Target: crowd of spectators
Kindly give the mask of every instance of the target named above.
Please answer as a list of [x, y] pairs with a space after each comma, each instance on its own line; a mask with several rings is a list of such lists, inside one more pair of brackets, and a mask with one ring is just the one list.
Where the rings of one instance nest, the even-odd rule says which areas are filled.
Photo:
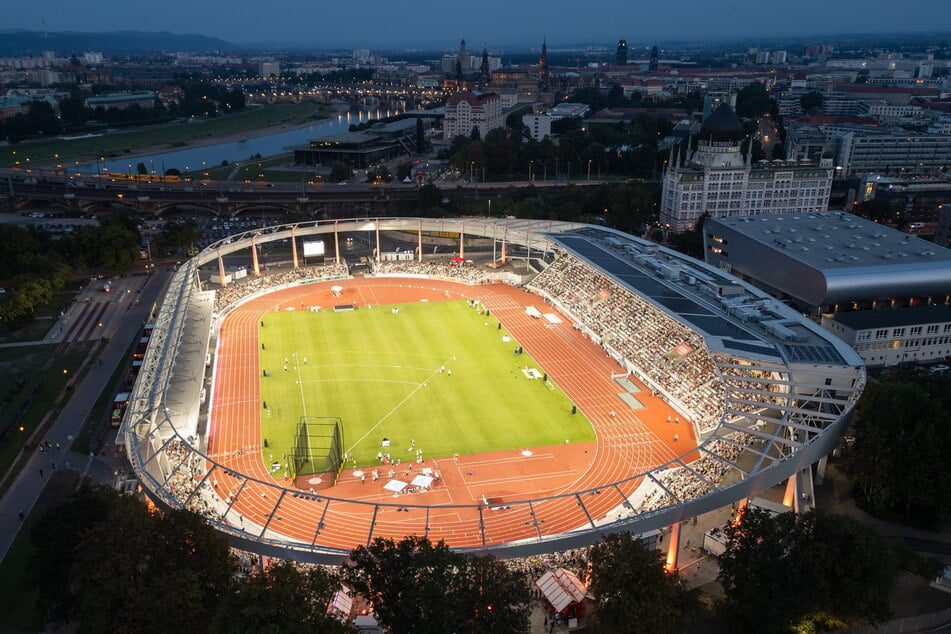
[[746, 362], [716, 354], [714, 360], [723, 378], [723, 382], [726, 387], [730, 410], [738, 414], [737, 419], [744, 414], [760, 412], [770, 407], [783, 405], [788, 396], [778, 381], [782, 378], [774, 371], [757, 368]]
[[206, 477], [206, 460], [184, 441], [174, 438], [165, 445], [164, 451], [168, 472], [164, 487], [184, 507], [213, 521], [222, 521], [224, 503], [217, 491], [217, 480], [211, 480]]
[[709, 431], [717, 424], [724, 410], [724, 394], [716, 369], [700, 335], [571, 255], [564, 254], [531, 282], [530, 288], [550, 298], [597, 336], [602, 344], [615, 350], [642, 373], [691, 412], [700, 432]]
[[214, 309], [217, 314], [239, 301], [257, 292], [272, 288], [276, 288], [302, 280], [315, 279], [330, 279], [344, 277], [348, 275], [347, 265], [343, 264], [329, 264], [318, 266], [309, 266], [273, 271], [257, 277], [247, 277], [216, 289], [215, 305]]
[[204, 476], [201, 457], [185, 442], [177, 438], [174, 438], [165, 445], [164, 452], [164, 459], [167, 466], [167, 478], [165, 484], [165, 489], [181, 502], [185, 502], [192, 494], [195, 488]]
[[480, 267], [460, 264], [444, 261], [427, 261], [419, 262], [415, 260], [407, 261], [385, 261], [372, 264], [372, 273], [379, 275], [391, 275], [400, 274], [419, 275], [436, 278], [440, 278], [472, 284], [483, 283], [488, 271]]

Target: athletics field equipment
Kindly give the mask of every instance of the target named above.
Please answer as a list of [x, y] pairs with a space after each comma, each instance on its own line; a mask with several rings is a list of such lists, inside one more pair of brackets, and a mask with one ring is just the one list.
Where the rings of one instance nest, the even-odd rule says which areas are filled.
[[[117, 440], [147, 495], [161, 508], [193, 508], [236, 546], [263, 554], [311, 562], [338, 563], [354, 547], [378, 536], [426, 535], [459, 550], [514, 557], [589, 545], [611, 531], [643, 534], [738, 501], [802, 473], [836, 447], [865, 385], [865, 369], [855, 351], [799, 314], [729, 274], [649, 242], [601, 226], [509, 219], [384, 218], [309, 222], [235, 235], [210, 246], [174, 272]], [[443, 484], [430, 492], [396, 497], [370, 481], [364, 483], [346, 467], [337, 486], [312, 493], [270, 472], [262, 460], [259, 322], [269, 314], [305, 304], [331, 306], [330, 284], [343, 286], [344, 299], [356, 306], [444, 301], [446, 294], [481, 301], [590, 420], [597, 440], [438, 459]], [[342, 232], [385, 232], [463, 234], [506, 243], [507, 253], [542, 271], [564, 269], [570, 284], [553, 284], [550, 275], [520, 277], [505, 270], [456, 271], [436, 266], [419, 273], [341, 279], [339, 269], [279, 272], [242, 287], [218, 289], [219, 305], [204, 281], [219, 268], [219, 257], [251, 257], [253, 244], [323, 235], [334, 245]], [[609, 312], [614, 301], [629, 304], [637, 320], [621, 324]], [[560, 319], [560, 323], [525, 316], [526, 304]], [[703, 384], [695, 387], [689, 367], [703, 368]], [[686, 340], [666, 348], [671, 333]], [[636, 410], [625, 404], [632, 399], [645, 406]], [[701, 399], [702, 412], [686, 404]], [[394, 473], [394, 481], [414, 474]], [[671, 413], [681, 421], [665, 423]]]
[[343, 429], [339, 418], [301, 416], [297, 426], [297, 431], [294, 437], [293, 450], [291, 454], [291, 477], [327, 473], [337, 477], [343, 465]]

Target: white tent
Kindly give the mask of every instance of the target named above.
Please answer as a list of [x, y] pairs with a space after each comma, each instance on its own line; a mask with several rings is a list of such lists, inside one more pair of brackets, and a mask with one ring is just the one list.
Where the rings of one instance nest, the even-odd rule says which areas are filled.
[[408, 486], [408, 483], [398, 480], [391, 480], [386, 483], [383, 488], [387, 490], [393, 491], [395, 493], [399, 493]]
[[433, 477], [426, 475], [417, 475], [411, 483], [413, 487], [424, 488], [428, 488], [431, 486], [434, 479]]
[[594, 599], [585, 586], [575, 574], [562, 568], [557, 568], [542, 575], [535, 583], [546, 599], [553, 607], [557, 613], [560, 613], [573, 603], [581, 603], [586, 599]]

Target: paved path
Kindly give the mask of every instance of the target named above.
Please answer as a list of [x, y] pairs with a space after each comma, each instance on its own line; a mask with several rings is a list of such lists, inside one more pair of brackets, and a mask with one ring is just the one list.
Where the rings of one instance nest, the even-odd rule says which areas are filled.
[[[34, 439], [38, 443], [49, 440], [54, 447], [41, 452], [37, 448], [0, 502], [0, 561], [4, 557], [22, 525], [18, 513], [28, 514], [37, 500], [55, 464], [55, 468], [72, 468], [82, 472], [101, 476], [105, 467], [102, 459], [77, 455], [69, 450], [68, 437], [77, 435], [95, 402], [117, 366], [126, 361], [125, 356], [132, 339], [149, 316], [149, 310], [164, 287], [171, 272], [157, 269], [154, 275], [147, 278], [141, 277], [123, 278], [136, 288], [144, 284], [140, 293], [127, 293], [124, 310], [118, 306], [108, 323], [104, 322], [103, 335], [109, 339], [99, 356], [100, 363], [89, 362], [88, 371], [82, 381], [77, 383], [64, 408], [45, 434]], [[112, 459], [111, 443], [107, 450], [107, 456]]]

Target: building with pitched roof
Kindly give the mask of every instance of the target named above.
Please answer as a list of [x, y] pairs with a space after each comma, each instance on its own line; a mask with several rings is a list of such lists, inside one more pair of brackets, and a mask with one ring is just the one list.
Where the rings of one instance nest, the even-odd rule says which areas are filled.
[[470, 92], [451, 95], [446, 102], [443, 125], [444, 137], [448, 140], [460, 135], [467, 136], [471, 134], [474, 128], [478, 130], [480, 137], [484, 138], [489, 131], [504, 126], [501, 98], [496, 94], [479, 94]]

